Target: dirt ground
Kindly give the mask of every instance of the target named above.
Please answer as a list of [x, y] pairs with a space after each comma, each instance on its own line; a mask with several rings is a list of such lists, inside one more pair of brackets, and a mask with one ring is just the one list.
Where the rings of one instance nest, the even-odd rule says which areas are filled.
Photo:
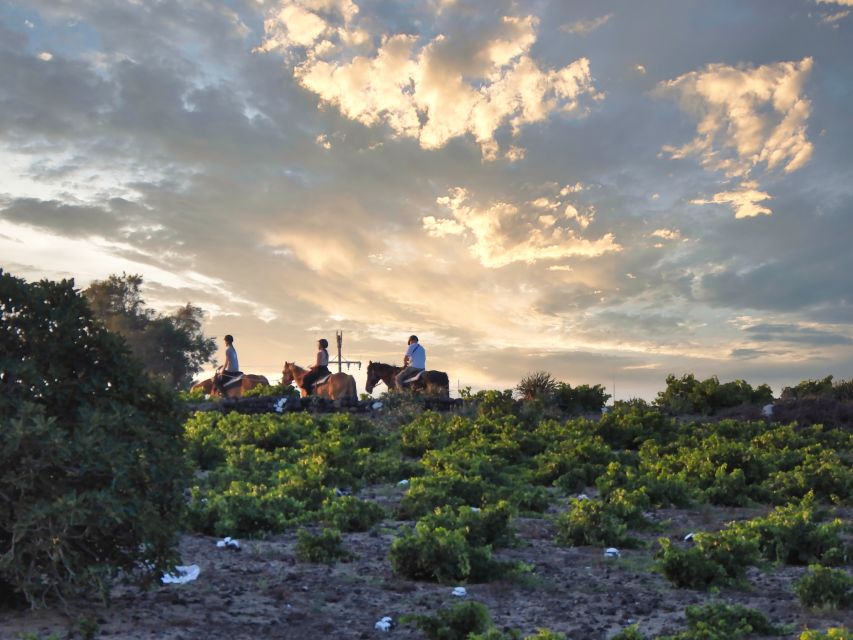
[[[373, 628], [378, 619], [388, 615], [396, 621], [405, 613], [433, 613], [439, 608], [460, 602], [447, 586], [395, 578], [386, 556], [397, 531], [412, 524], [387, 520], [367, 533], [344, 534], [345, 545], [356, 557], [351, 561], [328, 567], [295, 560], [296, 531], [263, 540], [242, 540], [241, 552], [217, 548], [215, 537], [183, 535], [180, 546], [183, 564], [200, 566], [199, 579], [183, 585], [162, 585], [147, 592], [122, 584], [115, 586], [109, 609], [94, 601], [73, 603], [76, 612], [69, 617], [57, 609], [18, 611], [0, 610], [0, 639], [16, 640], [27, 631], [44, 640], [53, 632], [60, 638], [82, 637], [69, 632], [81, 611], [100, 627], [94, 637], [169, 640], [318, 639], [424, 638], [419, 630], [399, 624], [386, 633]], [[803, 567], [770, 567], [765, 571], [753, 568], [748, 571], [750, 590], [723, 590], [716, 594], [672, 588], [663, 576], [654, 571], [653, 549], [623, 550], [620, 559], [603, 558], [602, 548], [561, 548], [554, 544], [554, 512], [542, 518], [519, 518], [515, 524], [522, 542], [520, 547], [496, 551], [497, 559], [523, 561], [533, 568], [525, 578], [495, 583], [465, 585], [468, 598], [486, 604], [498, 628], [531, 634], [541, 627], [565, 633], [570, 640], [605, 640], [635, 621], [648, 637], [684, 629], [684, 607], [717, 599], [758, 608], [774, 623], [793, 623], [797, 630], [787, 638], [796, 638], [803, 627], [853, 626], [850, 612], [808, 612], [799, 605], [791, 584], [807, 570]], [[660, 510], [653, 516], [662, 523], [662, 532], [643, 535], [651, 542], [661, 535], [680, 541], [688, 532], [716, 530], [727, 520], [752, 517], [767, 510], [704, 508], [693, 510]], [[371, 487], [360, 495], [391, 507], [402, 493], [395, 486]]]

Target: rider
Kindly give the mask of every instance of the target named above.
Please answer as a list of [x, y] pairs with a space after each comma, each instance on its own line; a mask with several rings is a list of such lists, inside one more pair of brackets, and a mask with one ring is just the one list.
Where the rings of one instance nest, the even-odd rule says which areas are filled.
[[404, 357], [404, 367], [395, 377], [396, 388], [400, 389], [404, 389], [404, 380], [413, 376], [426, 369], [426, 354], [424, 349], [419, 343], [417, 335], [411, 335], [408, 340], [408, 347]]
[[318, 341], [318, 351], [315, 363], [303, 378], [302, 387], [309, 396], [313, 393], [313, 386], [316, 381], [325, 376], [332, 374], [328, 368], [329, 356], [327, 349], [328, 347], [328, 342], [325, 338]]
[[225, 386], [231, 380], [237, 377], [240, 373], [237, 353], [233, 345], [233, 336], [229, 334], [224, 336], [224, 342], [226, 346], [225, 355], [225, 363], [218, 368], [214, 381], [221, 395], [225, 395]]

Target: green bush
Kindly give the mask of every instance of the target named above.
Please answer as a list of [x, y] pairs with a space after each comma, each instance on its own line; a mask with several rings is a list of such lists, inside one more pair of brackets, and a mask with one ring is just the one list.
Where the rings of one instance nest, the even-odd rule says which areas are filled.
[[460, 603], [448, 608], [442, 608], [433, 616], [409, 614], [402, 617], [401, 622], [415, 627], [422, 631], [429, 640], [468, 640], [472, 634], [481, 634], [489, 631], [493, 626], [490, 614], [485, 605], [474, 601]]
[[152, 582], [177, 561], [176, 543], [184, 502], [182, 493], [187, 481], [187, 468], [183, 459], [179, 410], [174, 394], [148, 377], [120, 338], [106, 331], [93, 317], [85, 300], [75, 291], [73, 281], [28, 283], [0, 271], [0, 501], [0, 598], [22, 596], [34, 607], [50, 596], [78, 589], [106, 593], [111, 578], [121, 571]]
[[806, 397], [817, 396], [832, 395], [833, 391], [833, 376], [830, 375], [822, 379], [818, 380], [809, 379], [803, 381], [792, 387], [787, 387], [783, 388], [780, 398], [783, 400], [801, 399]]
[[818, 565], [811, 565], [809, 573], [795, 583], [795, 591], [804, 607], [816, 608], [845, 609], [853, 606], [853, 578], [845, 570], [828, 568]]
[[557, 544], [576, 546], [610, 546], [633, 547], [639, 546], [639, 540], [627, 534], [629, 520], [636, 517], [636, 512], [626, 507], [628, 503], [617, 504], [589, 499], [585, 500], [573, 499], [571, 509], [557, 519]]
[[573, 388], [567, 383], [559, 382], [553, 392], [553, 398], [557, 405], [562, 411], [571, 415], [577, 415], [585, 413], [600, 412], [611, 396], [605, 392], [605, 388], [601, 385], [590, 386], [585, 384]]
[[510, 512], [508, 505], [499, 505], [492, 511], [486, 510], [484, 514], [462, 509], [458, 512], [444, 508], [421, 519], [416, 525], [414, 530], [396, 538], [392, 544], [389, 556], [394, 572], [411, 579], [453, 583], [462, 581], [483, 582], [500, 578], [521, 571], [522, 567], [517, 563], [496, 561], [491, 556], [492, 543], [506, 540], [510, 534], [507, 524]]
[[647, 640], [646, 636], [640, 632], [638, 626], [635, 624], [621, 630], [620, 632], [613, 636], [610, 640]]
[[658, 555], [660, 567], [667, 578], [677, 587], [704, 589], [714, 586], [727, 586], [743, 582], [746, 567], [755, 563], [759, 557], [758, 541], [753, 537], [746, 537], [737, 532], [729, 530], [723, 530], [714, 534], [695, 534], [693, 546], [686, 548], [675, 547], [670, 540], [663, 538], [659, 539], [660, 549]]
[[799, 640], [853, 640], [853, 636], [846, 627], [837, 627], [833, 628], [830, 628], [825, 632], [813, 630], [806, 630], [799, 636]]
[[772, 391], [768, 385], [763, 384], [754, 389], [750, 384], [743, 380], [737, 380], [721, 384], [715, 375], [701, 382], [692, 374], [686, 374], [679, 378], [671, 374], [666, 377], [667, 388], [658, 394], [655, 404], [672, 415], [693, 414], [711, 415], [722, 409], [734, 407], [744, 404], [765, 404], [772, 401]]
[[550, 399], [557, 388], [557, 381], [552, 378], [551, 374], [544, 371], [539, 371], [527, 375], [519, 382], [516, 388], [522, 399], [529, 401], [538, 399], [543, 400]]
[[790, 629], [775, 626], [770, 623], [764, 614], [759, 611], [738, 605], [728, 605], [724, 603], [714, 603], [703, 606], [691, 605], [686, 608], [686, 614], [688, 630], [671, 636], [659, 636], [657, 640], [739, 640], [753, 635], [774, 636], [789, 633]]
[[332, 527], [344, 532], [360, 532], [367, 531], [386, 517], [385, 510], [375, 503], [359, 499], [353, 496], [343, 496], [325, 503], [321, 518]]
[[296, 388], [291, 385], [284, 385], [279, 383], [274, 385], [260, 384], [242, 393], [242, 397], [246, 398], [255, 397], [287, 397], [292, 398], [299, 397], [300, 393]]
[[336, 529], [325, 529], [315, 534], [306, 529], [301, 529], [297, 532], [296, 557], [307, 562], [333, 564], [339, 560], [349, 560], [353, 556], [343, 547], [341, 532]]
[[814, 495], [809, 493], [801, 502], [778, 507], [765, 517], [730, 524], [728, 528], [737, 535], [755, 538], [762, 556], [767, 560], [789, 564], [807, 564], [815, 562], [826, 564], [840, 564], [845, 562], [847, 556], [841, 536], [844, 528], [843, 522], [839, 519], [829, 522], [820, 522], [821, 514], [816, 510]]

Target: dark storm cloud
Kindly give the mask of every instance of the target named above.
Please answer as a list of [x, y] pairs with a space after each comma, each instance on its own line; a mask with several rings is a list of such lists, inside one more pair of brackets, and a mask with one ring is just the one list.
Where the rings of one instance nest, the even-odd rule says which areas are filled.
[[72, 205], [56, 201], [43, 201], [27, 198], [22, 198], [5, 202], [0, 199], [0, 219], [35, 227], [68, 237], [109, 236], [115, 234], [129, 218], [127, 208], [135, 209], [138, 214], [138, 208], [125, 201], [116, 200], [108, 207]]
[[853, 344], [853, 338], [847, 334], [832, 333], [827, 331], [794, 325], [776, 324], [759, 324], [746, 328], [746, 332], [752, 340], [763, 342], [781, 342], [802, 344], [814, 346], [832, 346]]

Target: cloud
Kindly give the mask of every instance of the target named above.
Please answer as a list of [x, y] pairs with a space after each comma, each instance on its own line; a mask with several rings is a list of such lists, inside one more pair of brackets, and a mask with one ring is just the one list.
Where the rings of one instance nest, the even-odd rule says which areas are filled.
[[707, 169], [724, 172], [728, 177], [744, 177], [761, 164], [768, 170], [780, 168], [786, 173], [791, 173], [806, 164], [812, 156], [812, 145], [805, 134], [812, 103], [803, 93], [803, 86], [813, 66], [813, 59], [808, 57], [796, 62], [782, 62], [751, 68], [745, 66], [735, 67], [722, 64], [710, 64], [701, 71], [694, 71], [657, 85], [656, 94], [676, 97], [682, 109], [698, 119], [697, 136], [690, 142], [680, 147], [664, 146], [664, 150], [676, 159], [696, 155]]
[[599, 28], [612, 19], [615, 14], [611, 13], [596, 18], [585, 20], [579, 20], [562, 26], [560, 30], [576, 35], [584, 36]]
[[[601, 99], [592, 82], [589, 60], [583, 57], [559, 69], [543, 69], [529, 54], [537, 41], [538, 17], [504, 15], [485, 25], [475, 25], [479, 32], [457, 26], [443, 34], [371, 33], [357, 24], [358, 6], [348, 0], [283, 0], [265, 21], [265, 39], [258, 51], [281, 52], [299, 84], [318, 96], [323, 104], [333, 105], [347, 118], [369, 127], [384, 123], [398, 137], [417, 139], [423, 149], [439, 149], [455, 138], [473, 136], [486, 160], [496, 160], [499, 149], [494, 136], [499, 128], [508, 124], [515, 135], [526, 125], [545, 120], [555, 113], [583, 113], [581, 98]], [[517, 152], [510, 154], [510, 160], [519, 159]]]
[[[422, 219], [423, 226], [434, 238], [446, 235], [467, 235], [473, 238], [473, 243], [469, 245], [469, 251], [484, 267], [496, 269], [515, 262], [531, 264], [543, 260], [555, 260], [570, 257], [597, 257], [607, 253], [621, 251], [622, 247], [615, 240], [613, 234], [608, 233], [593, 242], [583, 238], [574, 230], [564, 225], [557, 224], [554, 216], [543, 216], [532, 207], [532, 211], [522, 211], [515, 205], [505, 202], [495, 202], [484, 208], [469, 204], [469, 194], [464, 188], [455, 188], [445, 197], [438, 198], [437, 203], [451, 210], [452, 218], [439, 219], [429, 216]], [[554, 219], [552, 224], [546, 224], [548, 220], [542, 221], [545, 217]]]
[[811, 345], [812, 346], [824, 346], [849, 345], [853, 344], [853, 339], [848, 334], [843, 334], [817, 327], [800, 324], [784, 324], [764, 323], [747, 327], [745, 330], [749, 335], [751, 339], [760, 342], [779, 342]]
[[[679, 230], [663, 228], [660, 228], [653, 231], [650, 235], [652, 237], [673, 241], [679, 241], [683, 240], [686, 241]], [[663, 245], [655, 245], [659, 247]]]
[[818, 4], [835, 4], [845, 6], [853, 6], [853, 0], [817, 0]]
[[729, 204], [735, 212], [735, 218], [739, 219], [764, 215], [771, 215], [773, 211], [760, 203], [772, 198], [769, 194], [758, 190], [758, 183], [750, 181], [741, 183], [739, 190], [716, 193], [711, 200], [701, 199], [690, 200], [691, 204], [703, 205], [710, 204]]
[[837, 29], [838, 25], [837, 23], [845, 18], [850, 15], [851, 11], [849, 10], [845, 10], [834, 13], [826, 15], [821, 18], [822, 23], [831, 25], [833, 27]]

